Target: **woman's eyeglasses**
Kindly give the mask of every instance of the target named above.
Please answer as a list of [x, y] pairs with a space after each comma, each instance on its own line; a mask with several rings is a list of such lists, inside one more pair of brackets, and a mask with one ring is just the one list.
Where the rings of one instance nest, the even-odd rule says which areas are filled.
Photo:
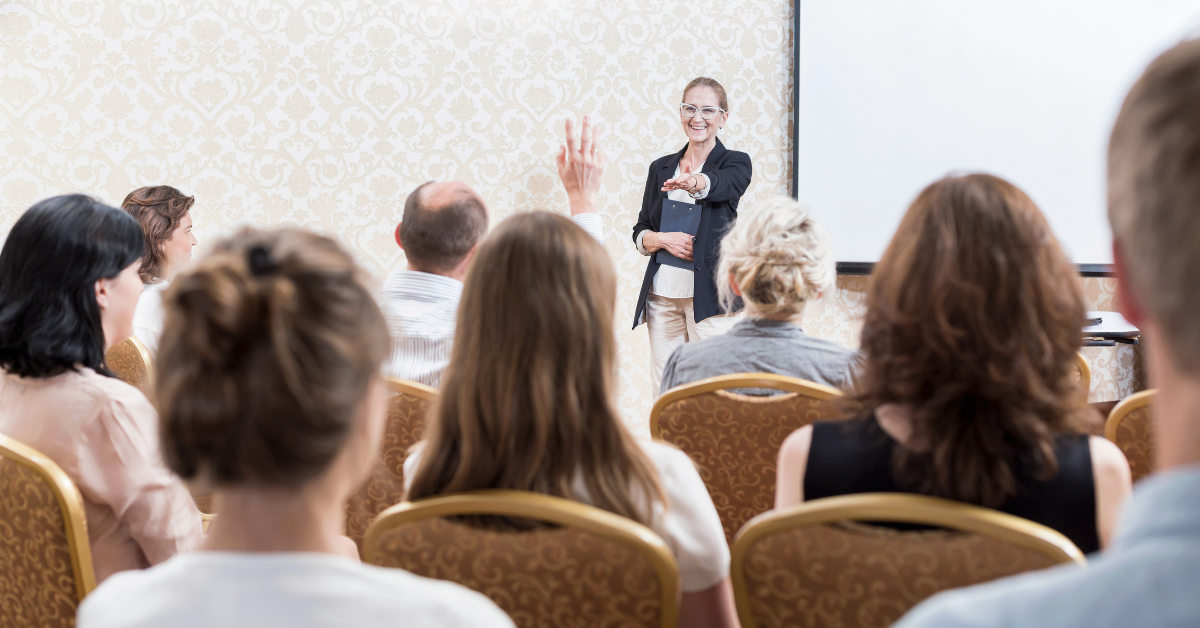
[[715, 107], [707, 107], [699, 108], [691, 104], [681, 103], [680, 108], [681, 113], [684, 118], [689, 119], [693, 118], [698, 112], [704, 120], [711, 120], [719, 113], [724, 113], [726, 110]]

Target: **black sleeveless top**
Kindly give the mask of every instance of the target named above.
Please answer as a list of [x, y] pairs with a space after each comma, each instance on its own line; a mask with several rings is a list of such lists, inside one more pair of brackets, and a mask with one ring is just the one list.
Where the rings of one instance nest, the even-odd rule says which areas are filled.
[[[846, 421], [815, 423], [804, 480], [803, 495], [806, 501], [825, 497], [868, 492], [905, 492], [894, 482], [891, 470], [893, 452], [898, 443], [880, 427], [874, 416]], [[1059, 472], [1047, 482], [1027, 477], [1020, 480], [1020, 494], [997, 509], [1047, 526], [1065, 535], [1085, 554], [1098, 551], [1100, 546], [1096, 523], [1096, 506], [1090, 449], [1087, 434], [1057, 436], [1055, 451]]]

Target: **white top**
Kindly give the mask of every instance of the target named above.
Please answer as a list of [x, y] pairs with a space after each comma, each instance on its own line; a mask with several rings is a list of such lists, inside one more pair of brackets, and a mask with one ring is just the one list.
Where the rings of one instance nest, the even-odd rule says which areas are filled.
[[418, 577], [406, 571], [365, 565], [345, 557], [314, 553], [240, 553], [207, 551], [184, 554], [148, 570], [116, 574], [82, 601], [77, 614], [78, 628], [179, 628], [219, 626], [226, 628], [305, 628], [444, 627], [513, 627], [512, 620], [486, 597], [457, 584]]
[[[679, 566], [683, 592], [697, 592], [711, 588], [729, 575], [730, 555], [721, 522], [707, 490], [692, 461], [685, 453], [668, 444], [638, 438], [638, 443], [657, 470], [669, 504], [667, 508], [656, 502], [650, 528], [661, 537], [671, 550]], [[404, 474], [407, 490], [419, 464], [424, 441], [413, 450], [404, 463]], [[582, 496], [588, 495], [582, 476], [575, 481], [574, 490]]]
[[133, 335], [144, 344], [152, 356], [156, 355], [159, 338], [162, 331], [164, 314], [162, 300], [162, 295], [170, 283], [164, 280], [157, 283], [143, 285], [143, 290], [136, 306], [133, 322]]
[[[650, 294], [672, 298], [692, 298], [694, 294], [694, 271], [664, 264], [660, 266], [653, 279]], [[668, 192], [667, 199], [674, 201], [695, 204], [695, 201], [706, 197], [709, 190], [708, 177], [704, 175], [699, 175], [704, 177], [706, 184], [704, 189], [694, 197], [685, 190], [673, 190]], [[636, 248], [644, 255], [650, 255], [643, 246], [642, 241], [645, 230], [638, 234], [636, 241]], [[678, 164], [672, 178], [680, 177], [680, 170]], [[702, 163], [695, 174], [700, 174]]]
[[[463, 285], [458, 280], [440, 275], [410, 270], [395, 270], [387, 277], [381, 292], [379, 302], [386, 319], [392, 341], [392, 353], [382, 369], [385, 375], [438, 387], [444, 370], [450, 361], [458, 307]], [[571, 220], [603, 244], [603, 221], [599, 215], [591, 212], [573, 216]]]
[[387, 322], [392, 342], [392, 353], [382, 369], [385, 375], [412, 381], [435, 387], [439, 386], [443, 371], [449, 363], [456, 324], [457, 311], [463, 286], [459, 280], [439, 275], [409, 270], [396, 270], [388, 276], [381, 291], [380, 304]]

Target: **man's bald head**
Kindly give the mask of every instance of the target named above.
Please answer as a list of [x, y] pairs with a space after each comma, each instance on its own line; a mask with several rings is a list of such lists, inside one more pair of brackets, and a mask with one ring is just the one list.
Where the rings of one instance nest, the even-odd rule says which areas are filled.
[[482, 197], [463, 182], [452, 181], [448, 182], [429, 182], [417, 187], [407, 198], [398, 234], [411, 269], [437, 273], [448, 272], [458, 267], [475, 246], [488, 228], [488, 215]]

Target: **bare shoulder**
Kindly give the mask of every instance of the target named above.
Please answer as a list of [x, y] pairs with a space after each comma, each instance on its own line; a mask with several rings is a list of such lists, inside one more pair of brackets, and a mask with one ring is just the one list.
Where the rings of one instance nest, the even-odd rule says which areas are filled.
[[1094, 474], [1099, 478], [1122, 480], [1126, 483], [1130, 483], [1131, 474], [1128, 462], [1122, 451], [1112, 442], [1102, 437], [1089, 436], [1089, 448], [1092, 460]]
[[812, 443], [813, 429], [813, 425], [808, 425], [794, 431], [786, 438], [781, 446], [779, 457], [781, 463], [785, 461], [792, 463], [806, 463]]

